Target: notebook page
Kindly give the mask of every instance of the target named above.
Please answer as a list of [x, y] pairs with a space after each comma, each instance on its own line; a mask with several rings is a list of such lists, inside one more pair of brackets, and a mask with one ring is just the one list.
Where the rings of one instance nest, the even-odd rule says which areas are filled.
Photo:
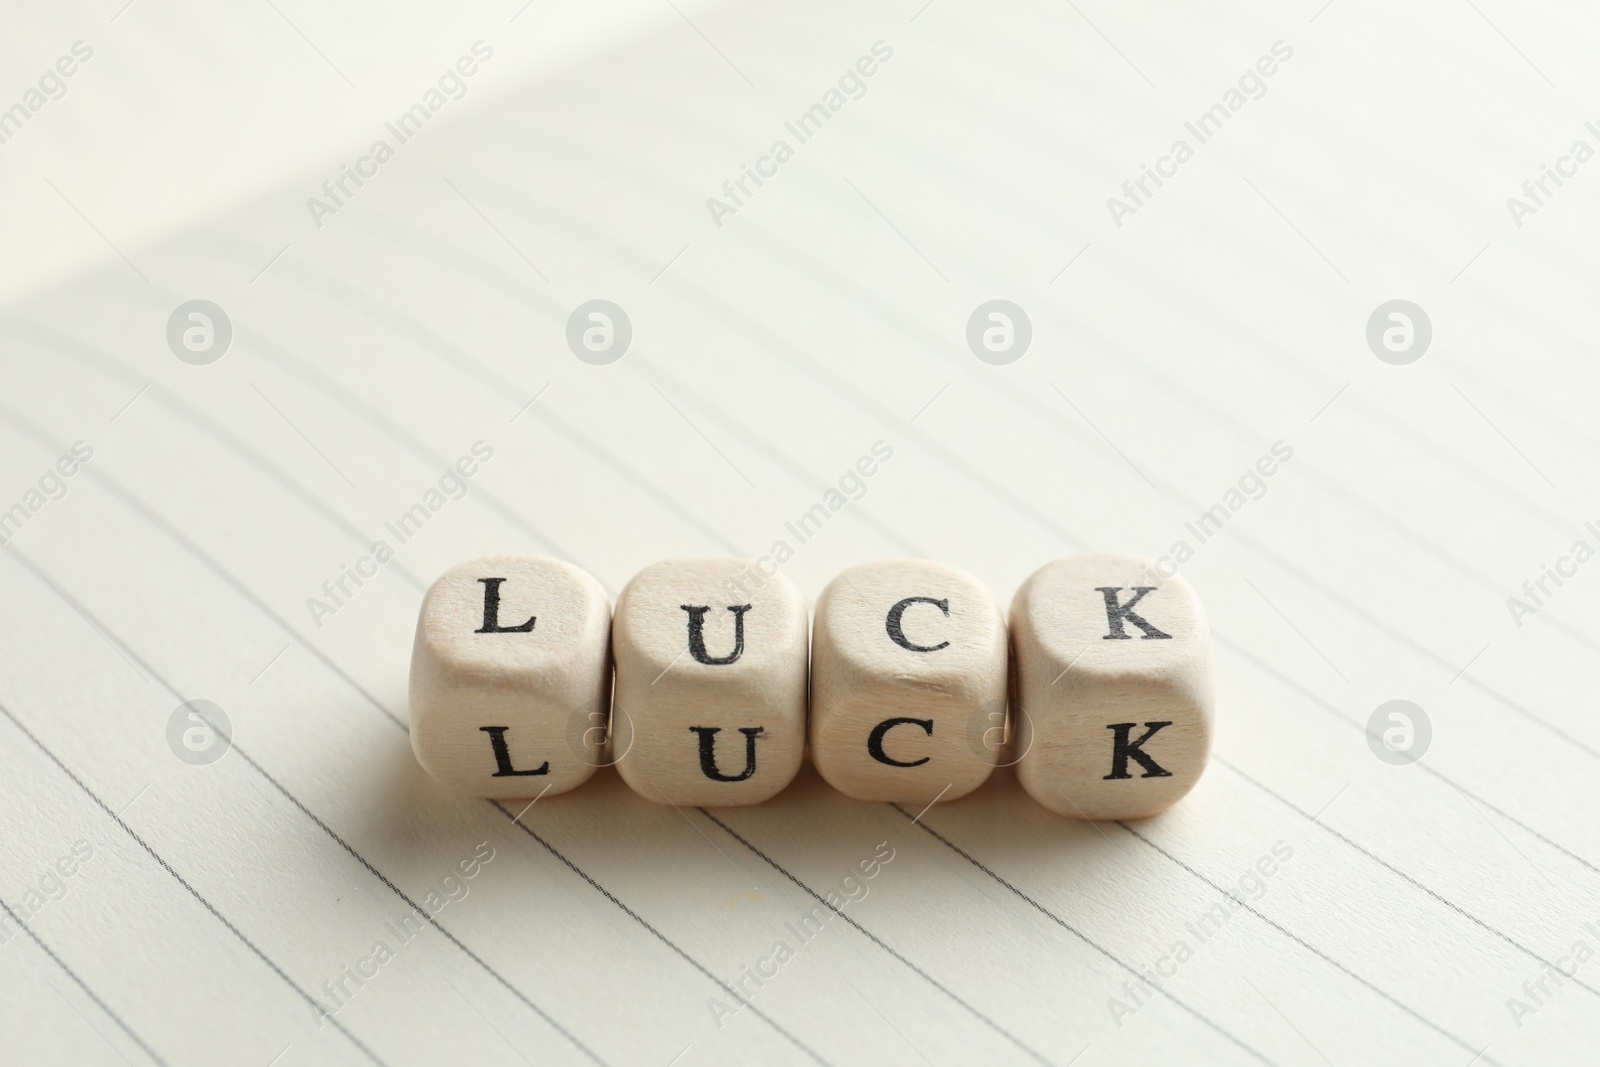
[[[967, 5], [686, 7], [603, 27], [583, 61], [545, 67], [517, 4], [409, 47], [415, 76], [299, 158], [287, 133], [281, 171], [146, 234], [133, 207], [53, 177], [51, 232], [77, 249], [48, 278], [17, 278], [1, 311], [0, 510], [24, 508], [0, 555], [0, 777], [7, 1048], [27, 1062], [494, 1063], [1519, 1063], [1580, 1062], [1600, 1031], [1587, 961], [1600, 941], [1600, 838], [1587, 815], [1600, 743], [1590, 712], [1600, 611], [1586, 574], [1594, 533], [1584, 226], [1594, 210], [1574, 141], [1600, 145], [1575, 107], [1586, 81], [1580, 13], [1242, 6], [1211, 10]], [[967, 798], [924, 811], [844, 799], [809, 771], [771, 802], [744, 809], [677, 810], [635, 797], [612, 772], [530, 807], [452, 797], [420, 772], [407, 741], [406, 673], [420, 593], [446, 567], [494, 551], [552, 554], [592, 571], [613, 596], [648, 562], [681, 555], [774, 555], [811, 600], [843, 568], [870, 558], [927, 555], [977, 574], [1003, 603], [1038, 565], [1073, 552], [1113, 548], [1170, 560], [1198, 590], [1213, 626], [1221, 712], [1213, 763], [1195, 791], [1163, 817], [1130, 824], [1066, 822], [1032, 803], [1007, 771]], [[591, 299], [623, 309], [633, 337], [620, 361], [593, 366], [568, 347], [568, 318]], [[994, 298], [1023, 309], [1033, 336], [1021, 359], [993, 366], [968, 347], [968, 318]], [[1367, 339], [1373, 311], [1395, 299], [1420, 308], [1432, 337], [1415, 363], [1385, 362]], [[220, 360], [191, 365], [168, 339], [174, 310], [197, 299], [222, 309], [232, 335]], [[1379, 757], [1388, 701], [1411, 701], [1425, 754], [1407, 765]], [[231, 741], [217, 760], [179, 718], [191, 700], [221, 709]], [[0, 154], [51, 141], [48, 106]], [[387, 128], [436, 88], [446, 101], [398, 135]], [[437, 79], [465, 56], [478, 66], [460, 100]], [[470, 480], [441, 481], [459, 457], [488, 454]], [[888, 457], [871, 477], [840, 483], [873, 450]], [[1530, 197], [1542, 162], [1574, 171]], [[307, 25], [324, 52], [356, 32]]]

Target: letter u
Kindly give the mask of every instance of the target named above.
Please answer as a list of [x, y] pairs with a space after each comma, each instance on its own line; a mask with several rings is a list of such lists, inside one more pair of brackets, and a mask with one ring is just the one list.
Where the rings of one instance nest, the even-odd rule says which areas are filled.
[[707, 665], [728, 665], [738, 661], [744, 649], [744, 616], [753, 606], [749, 604], [732, 606], [726, 609], [734, 614], [734, 648], [730, 654], [720, 657], [713, 657], [708, 654], [705, 643], [703, 630], [706, 615], [710, 609], [706, 606], [680, 605], [681, 610], [688, 612], [688, 640], [690, 653], [697, 662]]
[[756, 769], [756, 737], [764, 732], [764, 727], [745, 727], [738, 730], [746, 739], [746, 763], [742, 772], [732, 776], [723, 774], [718, 768], [715, 755], [715, 736], [722, 728], [696, 726], [688, 728], [698, 736], [698, 750], [701, 769], [707, 778], [723, 782], [739, 782], [751, 778]]

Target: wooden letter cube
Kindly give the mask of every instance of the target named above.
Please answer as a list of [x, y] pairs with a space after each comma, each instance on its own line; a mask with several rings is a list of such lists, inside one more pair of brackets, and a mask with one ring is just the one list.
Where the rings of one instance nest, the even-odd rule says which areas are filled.
[[634, 577], [620, 595], [613, 624], [613, 649], [617, 670], [612, 758], [626, 784], [649, 800], [683, 806], [752, 804], [771, 797], [788, 785], [800, 768], [805, 742], [809, 613], [795, 584], [779, 573], [767, 578], [754, 561], [724, 558], [671, 560], [649, 566]]
[[611, 683], [609, 599], [595, 578], [566, 562], [534, 556], [499, 555], [464, 563], [443, 574], [425, 594], [418, 621], [410, 677], [411, 741], [418, 761], [431, 776], [471, 795], [494, 798], [522, 798], [564, 792], [586, 781], [601, 762]]
[[1051, 562], [1032, 575], [1016, 593], [1009, 616], [1014, 652], [1020, 782], [1033, 798], [1052, 811], [1072, 817], [1099, 820], [1131, 819], [1157, 814], [1193, 788], [1207, 765], [1215, 718], [1210, 638], [1204, 612], [1191, 586], [1180, 577], [1164, 577], [1152, 562], [1124, 554], [1090, 553]]
[[998, 761], [1005, 732], [1008, 656], [1006, 623], [998, 606], [979, 580], [952, 566], [925, 560], [889, 560], [852, 567], [828, 584], [818, 600], [814, 630], [810, 736], [813, 760], [820, 774], [838, 790], [856, 799], [924, 804], [963, 796], [985, 782]]

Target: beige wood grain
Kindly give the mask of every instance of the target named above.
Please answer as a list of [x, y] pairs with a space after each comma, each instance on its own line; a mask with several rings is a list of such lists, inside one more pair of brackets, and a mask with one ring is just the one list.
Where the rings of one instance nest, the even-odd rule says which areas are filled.
[[[658, 803], [716, 806], [752, 804], [769, 798], [787, 786], [799, 770], [805, 747], [809, 618], [804, 599], [793, 582], [780, 574], [764, 577], [756, 561], [730, 558], [668, 560], [648, 566], [631, 580], [618, 599], [612, 637], [617, 676], [611, 755], [622, 777], [638, 794]], [[730, 661], [703, 663], [691, 647], [692, 614], [684, 607], [701, 608], [701, 651], [705, 659]], [[710, 738], [712, 774], [703, 766], [701, 747]], [[734, 658], [741, 624], [743, 646]]]
[[[602, 760], [611, 685], [609, 600], [600, 584], [585, 571], [562, 561], [535, 556], [497, 555], [464, 563], [443, 574], [425, 594], [418, 621], [410, 675], [411, 741], [418, 762], [436, 778], [470, 795], [499, 798], [531, 797], [568, 791], [587, 780]], [[484, 632], [486, 579], [500, 578], [498, 623], [508, 628], [534, 622], [526, 632]], [[500, 738], [513, 771], [546, 769], [544, 773], [502, 774], [493, 738], [484, 728], [502, 728]]]
[[[1163, 577], [1150, 561], [1129, 555], [1090, 552], [1049, 563], [1030, 577], [1014, 595], [1009, 621], [1014, 652], [1019, 779], [1030, 795], [1047, 809], [1072, 817], [1104, 820], [1137, 818], [1163, 811], [1194, 787], [1207, 764], [1215, 723], [1212, 662], [1208, 624], [1195, 592], [1181, 577]], [[1132, 610], [1153, 629], [1170, 637], [1152, 637], [1129, 618], [1122, 621], [1123, 639], [1107, 639], [1114, 630], [1102, 588], [1113, 588], [1119, 607], [1130, 603], [1136, 586], [1151, 588]], [[1122, 777], [1114, 779], [1117, 724], [1128, 724], [1125, 740], [1165, 774], [1155, 775], [1136, 756], [1125, 757]], [[1152, 723], [1169, 722], [1138, 745]]]
[[899, 559], [854, 566], [830, 582], [818, 599], [813, 637], [810, 739], [812, 759], [822, 776], [839, 791], [857, 799], [923, 804], [960, 797], [984, 783], [999, 759], [1005, 734], [1007, 689], [1007, 635], [1002, 612], [985, 587], [965, 571], [936, 561]]

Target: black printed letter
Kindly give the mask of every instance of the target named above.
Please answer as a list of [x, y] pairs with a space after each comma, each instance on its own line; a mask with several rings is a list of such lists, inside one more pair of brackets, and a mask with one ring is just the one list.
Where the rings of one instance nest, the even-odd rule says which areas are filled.
[[1106, 727], [1114, 731], [1114, 744], [1112, 760], [1112, 772], [1102, 780], [1127, 779], [1134, 777], [1128, 772], [1128, 761], [1131, 756], [1144, 770], [1143, 778], [1171, 776], [1171, 772], [1167, 771], [1142, 750], [1143, 744], [1162, 728], [1172, 725], [1170, 721], [1144, 723], [1146, 730], [1140, 738], [1130, 743], [1129, 736], [1136, 723], [1111, 724]]
[[500, 626], [498, 619], [500, 596], [500, 586], [506, 579], [502, 577], [477, 579], [485, 585], [483, 625], [476, 633], [515, 633], [530, 632], [534, 629], [536, 617], [531, 616], [525, 623], [515, 626]]
[[915, 644], [908, 640], [902, 628], [902, 617], [905, 610], [914, 603], [925, 603], [938, 607], [947, 618], [949, 614], [948, 600], [917, 596], [913, 596], [901, 600], [889, 610], [886, 621], [887, 634], [895, 643], [908, 650], [915, 652], [931, 652], [940, 650], [949, 646], [949, 642], [945, 641], [933, 646], [923, 646]]
[[498, 770], [491, 776], [495, 777], [544, 775], [549, 773], [549, 762], [544, 762], [538, 769], [524, 770], [515, 770], [504, 735], [509, 728], [504, 726], [479, 727], [481, 731], [488, 733]]
[[723, 657], [712, 657], [708, 655], [705, 645], [703, 629], [706, 614], [710, 609], [706, 606], [679, 605], [688, 613], [688, 633], [689, 649], [694, 659], [700, 663], [708, 665], [726, 665], [734, 663], [741, 656], [744, 646], [743, 621], [744, 613], [752, 609], [750, 604], [727, 607], [735, 616], [735, 639], [733, 652]]
[[723, 775], [718, 769], [714, 752], [715, 736], [720, 731], [721, 727], [688, 727], [698, 735], [700, 764], [702, 771], [708, 778], [723, 782], [739, 782], [750, 778], [756, 771], [755, 738], [764, 731], [764, 727], [741, 728], [737, 731], [746, 737], [746, 768], [736, 776]]
[[899, 725], [908, 724], [920, 726], [927, 735], [931, 737], [933, 733], [933, 721], [916, 719], [907, 717], [897, 717], [885, 720], [874, 727], [869, 736], [867, 747], [872, 758], [883, 764], [896, 767], [915, 767], [929, 762], [930, 757], [925, 756], [920, 759], [909, 762], [898, 761], [888, 756], [883, 749], [883, 740], [889, 730]]
[[1134, 587], [1135, 596], [1124, 605], [1119, 605], [1117, 596], [1121, 587], [1097, 587], [1096, 591], [1103, 593], [1110, 631], [1103, 639], [1110, 640], [1122, 640], [1133, 639], [1124, 631], [1124, 620], [1134, 623], [1143, 631], [1144, 639], [1170, 639], [1171, 635], [1160, 630], [1132, 610], [1148, 593], [1157, 587]]

